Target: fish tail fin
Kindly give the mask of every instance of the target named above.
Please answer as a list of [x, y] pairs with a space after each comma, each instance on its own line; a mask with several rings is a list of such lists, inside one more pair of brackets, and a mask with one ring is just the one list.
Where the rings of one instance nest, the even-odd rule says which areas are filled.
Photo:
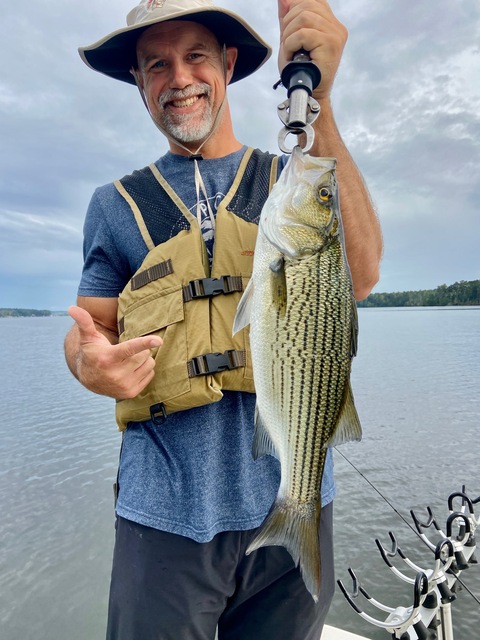
[[325, 445], [327, 447], [331, 447], [352, 441], [360, 441], [362, 438], [362, 431], [360, 421], [355, 406], [350, 382], [346, 389], [344, 399], [339, 414], [337, 426], [332, 435]]
[[290, 554], [296, 566], [300, 566], [301, 574], [307, 589], [317, 603], [320, 589], [321, 568], [319, 534], [321, 505], [319, 501], [303, 504], [277, 499], [272, 510], [257, 534], [246, 550], [247, 555], [264, 546], [284, 546]]

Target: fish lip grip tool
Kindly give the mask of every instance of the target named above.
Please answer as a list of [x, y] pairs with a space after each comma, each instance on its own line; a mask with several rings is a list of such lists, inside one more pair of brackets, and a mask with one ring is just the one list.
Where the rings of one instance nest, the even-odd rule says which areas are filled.
[[294, 147], [289, 148], [286, 143], [286, 137], [290, 134], [300, 135], [305, 133], [305, 143], [302, 148], [305, 153], [312, 147], [314, 139], [314, 132], [312, 124], [319, 114], [320, 110], [319, 104], [312, 96], [313, 89], [317, 87], [321, 80], [321, 72], [317, 65], [311, 60], [308, 52], [302, 49], [295, 53], [292, 61], [287, 64], [281, 74], [281, 81], [276, 84], [275, 88], [281, 83], [287, 90], [287, 99], [277, 107], [277, 114], [285, 126], [279, 131], [278, 142], [279, 148], [285, 153], [291, 153]]

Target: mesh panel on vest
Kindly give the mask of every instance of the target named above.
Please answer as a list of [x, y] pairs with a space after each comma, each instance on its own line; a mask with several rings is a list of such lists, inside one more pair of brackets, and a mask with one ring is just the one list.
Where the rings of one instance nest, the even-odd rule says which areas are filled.
[[127, 192], [134, 200], [141, 212], [145, 223], [153, 242], [156, 246], [169, 240], [183, 230], [187, 230], [191, 227], [188, 221], [153, 175], [148, 166], [121, 179], [121, 183]]
[[[272, 154], [255, 149], [248, 163], [240, 184], [227, 209], [246, 221], [258, 224], [262, 208], [269, 195], [270, 174], [271, 164], [275, 156]], [[252, 190], [252, 184], [256, 187]]]
[[[146, 226], [153, 242], [156, 246], [170, 239], [183, 230], [188, 230], [190, 226], [187, 220], [152, 173], [148, 166], [121, 179], [121, 183], [127, 192], [133, 199], [140, 210]], [[269, 194], [270, 170], [274, 155], [255, 149], [250, 158], [237, 190], [227, 208], [231, 212], [244, 220], [258, 224], [262, 207]], [[254, 183], [256, 188], [251, 188]]]

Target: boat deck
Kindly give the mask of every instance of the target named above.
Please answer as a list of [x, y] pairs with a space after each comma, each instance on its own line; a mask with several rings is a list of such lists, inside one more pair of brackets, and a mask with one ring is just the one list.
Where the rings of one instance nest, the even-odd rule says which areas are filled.
[[326, 625], [323, 631], [321, 640], [369, 640], [368, 638]]

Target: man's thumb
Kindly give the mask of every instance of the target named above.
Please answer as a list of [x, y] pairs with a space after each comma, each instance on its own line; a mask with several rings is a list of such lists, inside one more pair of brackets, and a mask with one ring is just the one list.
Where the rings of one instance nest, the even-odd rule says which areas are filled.
[[89, 312], [82, 308], [77, 306], [70, 306], [67, 311], [70, 316], [76, 323], [79, 329], [80, 335], [82, 340], [90, 340], [99, 335], [92, 317]]

